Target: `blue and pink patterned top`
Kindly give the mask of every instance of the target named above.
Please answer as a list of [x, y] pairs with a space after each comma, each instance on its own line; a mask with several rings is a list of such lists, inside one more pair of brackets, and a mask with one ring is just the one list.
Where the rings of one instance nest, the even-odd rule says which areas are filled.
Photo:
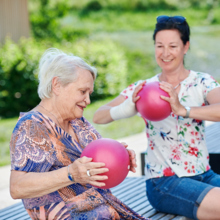
[[[79, 158], [84, 148], [92, 141], [102, 137], [84, 117], [70, 121], [71, 125], [78, 138], [79, 142], [75, 140], [67, 133], [49, 118], [37, 111], [32, 111], [25, 114], [22, 113], [13, 131], [10, 144], [11, 160], [11, 169], [20, 171], [41, 173], [56, 170], [66, 166], [73, 162]], [[73, 184], [46, 195], [36, 198], [31, 198], [22, 200], [26, 210], [32, 219], [78, 219], [88, 220], [92, 219], [96, 220], [101, 219], [146, 219], [133, 211], [114, 196], [112, 195], [110, 190], [95, 188], [88, 184], [84, 186], [78, 183]]]
[[[185, 118], [178, 116], [172, 112], [166, 119], [156, 122], [145, 119], [146, 125], [146, 133], [148, 140], [148, 145], [145, 157], [145, 174], [147, 179], [160, 177], [176, 175], [180, 177], [200, 174], [210, 169], [209, 160], [209, 156], [205, 141], [205, 132], [204, 121], [190, 118]], [[211, 76], [209, 74], [197, 72], [191, 70], [189, 75], [185, 80], [181, 82], [181, 86], [179, 94], [179, 101], [184, 106], [201, 106], [206, 105], [206, 98], [208, 93], [212, 90], [220, 86], [218, 82]], [[127, 98], [128, 96], [132, 96], [135, 87], [143, 81], [143, 80], [129, 86], [120, 93]], [[159, 81], [159, 74], [145, 81], [149, 82]]]

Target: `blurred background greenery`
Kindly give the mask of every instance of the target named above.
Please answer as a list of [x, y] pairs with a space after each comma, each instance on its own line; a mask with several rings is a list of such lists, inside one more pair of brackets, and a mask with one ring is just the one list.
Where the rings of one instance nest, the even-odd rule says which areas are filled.
[[86, 61], [98, 69], [98, 75], [95, 85], [95, 91], [91, 98], [93, 103], [85, 111], [85, 116], [104, 137], [115, 139], [144, 131], [144, 122], [137, 116], [129, 119], [116, 121], [106, 125], [97, 125], [92, 122], [92, 117], [97, 108], [111, 100], [124, 88], [133, 82], [153, 76], [160, 71], [156, 64], [154, 57], [154, 47], [152, 37], [157, 15], [181, 15], [186, 17], [191, 29], [191, 46], [185, 61], [187, 68], [210, 73], [220, 82], [219, 65], [220, 52], [218, 48], [220, 32], [220, 0], [119, 0], [82, 0], [78, 1], [62, 0], [28, 0], [28, 7], [31, 30], [31, 38], [22, 38], [17, 42], [13, 42], [8, 36], [0, 46], [0, 162], [0, 166], [10, 163], [9, 148], [10, 136], [18, 118], [19, 112], [25, 112], [31, 110], [39, 101], [37, 94], [37, 70], [39, 58], [48, 47], [55, 47], [67, 52], [83, 57]]

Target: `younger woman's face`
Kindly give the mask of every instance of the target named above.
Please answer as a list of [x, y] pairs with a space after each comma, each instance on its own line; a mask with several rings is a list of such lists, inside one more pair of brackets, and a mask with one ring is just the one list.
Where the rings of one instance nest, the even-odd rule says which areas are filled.
[[161, 67], [162, 71], [173, 71], [177, 70], [182, 67], [183, 67], [184, 63], [183, 65], [184, 56], [188, 50], [189, 46], [189, 42], [188, 42], [184, 45], [181, 39], [180, 34], [178, 30], [172, 29], [174, 30], [162, 30], [157, 33], [155, 39], [155, 57], [158, 64]]

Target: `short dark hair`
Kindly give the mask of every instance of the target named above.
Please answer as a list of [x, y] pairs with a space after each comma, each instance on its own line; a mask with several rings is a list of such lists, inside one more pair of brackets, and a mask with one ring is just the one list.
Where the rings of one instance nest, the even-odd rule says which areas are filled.
[[182, 41], [184, 45], [190, 40], [190, 28], [186, 20], [185, 20], [180, 24], [181, 23], [176, 23], [172, 18], [171, 16], [167, 21], [163, 22], [158, 22], [156, 23], [154, 32], [153, 37], [154, 42], [155, 40], [156, 35], [159, 31], [164, 30], [178, 30], [180, 34], [181, 38]]

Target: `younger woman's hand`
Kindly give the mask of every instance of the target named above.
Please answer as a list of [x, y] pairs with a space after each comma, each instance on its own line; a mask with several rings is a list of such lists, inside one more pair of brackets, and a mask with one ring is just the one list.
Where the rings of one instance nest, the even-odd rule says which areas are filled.
[[140, 98], [140, 96], [138, 96], [139, 91], [141, 90], [143, 86], [146, 82], [146, 80], [144, 81], [137, 86], [134, 91], [132, 96], [132, 100], [135, 104]]
[[183, 105], [180, 104], [179, 100], [178, 95], [173, 86], [170, 84], [166, 82], [160, 82], [160, 88], [168, 93], [170, 97], [162, 96], [160, 97], [164, 100], [170, 103], [171, 108], [173, 113], [177, 115], [184, 116], [186, 114], [186, 110]]

